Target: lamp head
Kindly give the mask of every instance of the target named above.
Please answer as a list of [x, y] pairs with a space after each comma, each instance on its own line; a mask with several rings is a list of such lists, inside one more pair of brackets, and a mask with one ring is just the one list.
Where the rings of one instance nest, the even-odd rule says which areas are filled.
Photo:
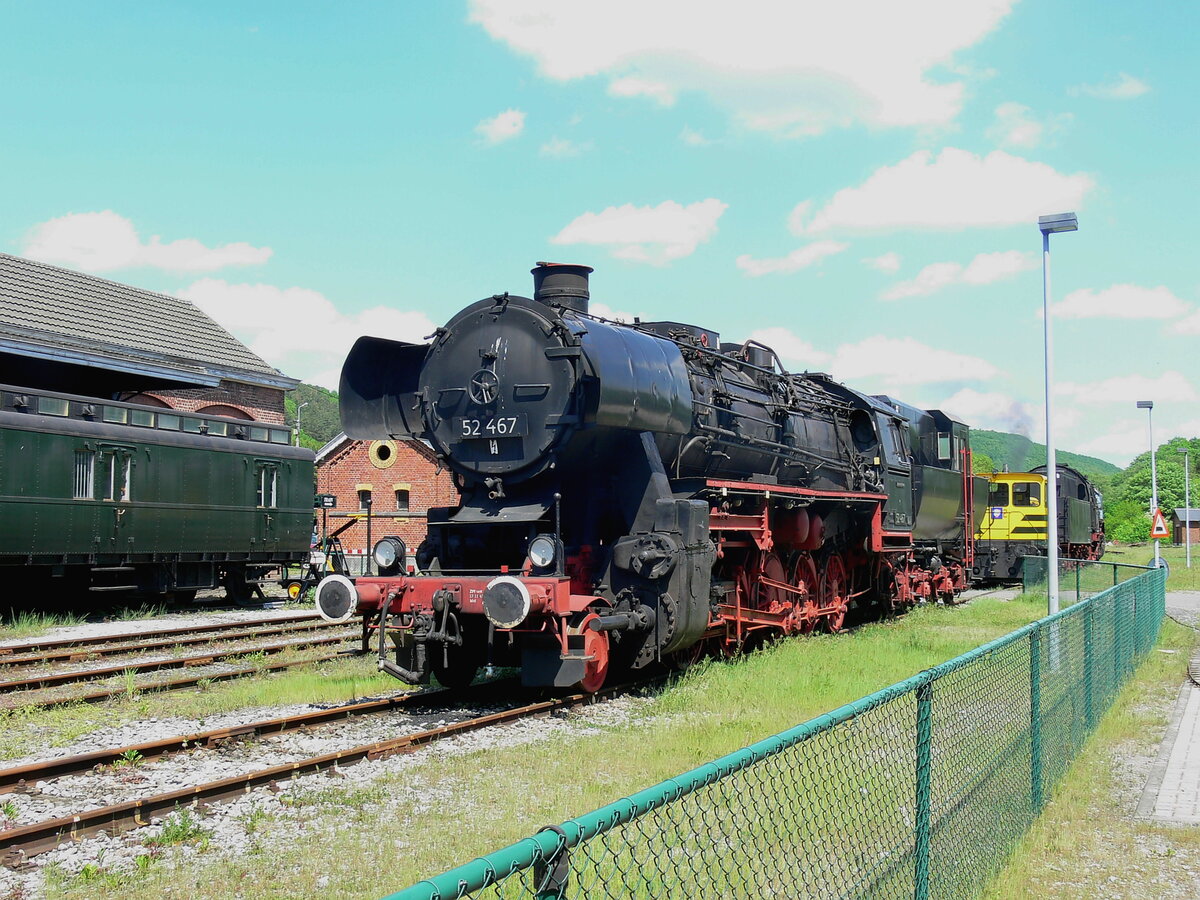
[[1137, 408], [1142, 409], [1153, 409], [1154, 404], [1153, 401], [1147, 400], [1143, 401], [1137, 401], [1136, 404]]
[[1044, 234], [1074, 231], [1078, 230], [1078, 220], [1074, 212], [1041, 216], [1038, 220], [1039, 230]]

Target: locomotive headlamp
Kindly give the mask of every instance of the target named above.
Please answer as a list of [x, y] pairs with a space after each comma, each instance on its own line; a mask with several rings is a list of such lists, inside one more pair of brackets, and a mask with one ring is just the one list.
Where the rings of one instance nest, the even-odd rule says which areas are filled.
[[547, 568], [554, 564], [557, 550], [557, 542], [553, 536], [547, 535], [539, 535], [531, 541], [528, 551], [529, 558], [535, 568]]
[[399, 537], [388, 536], [376, 543], [373, 549], [373, 559], [380, 570], [390, 570], [403, 565], [405, 559], [406, 549], [403, 541]]
[[512, 576], [503, 575], [495, 578], [487, 585], [483, 597], [483, 609], [486, 618], [497, 628], [514, 628], [523, 622], [530, 612], [532, 602], [528, 588], [518, 579]]
[[358, 597], [354, 584], [345, 576], [338, 574], [332, 574], [321, 580], [317, 587], [315, 598], [316, 608], [321, 618], [328, 622], [339, 623], [347, 621], [357, 609]]

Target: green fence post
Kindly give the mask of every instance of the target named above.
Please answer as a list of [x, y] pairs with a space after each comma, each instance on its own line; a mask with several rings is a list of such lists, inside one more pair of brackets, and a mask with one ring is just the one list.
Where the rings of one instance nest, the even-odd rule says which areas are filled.
[[1090, 606], [1085, 612], [1083, 623], [1084, 639], [1084, 708], [1087, 730], [1089, 735], [1095, 726], [1094, 716], [1093, 673], [1094, 660], [1093, 637], [1093, 620], [1094, 606]]
[[915, 873], [914, 900], [929, 900], [929, 873], [931, 834], [931, 783], [932, 707], [932, 680], [928, 680], [917, 687], [916, 791], [915, 798], [916, 813], [915, 818]]
[[1081, 601], [1081, 578], [1082, 564], [1077, 564], [1076, 567], [1075, 585], [1076, 589], [1076, 601], [1077, 603]]
[[1031, 806], [1034, 819], [1040, 813], [1043, 804], [1041, 712], [1040, 657], [1041, 629], [1036, 628], [1030, 632], [1030, 697], [1031, 701], [1030, 724], [1031, 756]]

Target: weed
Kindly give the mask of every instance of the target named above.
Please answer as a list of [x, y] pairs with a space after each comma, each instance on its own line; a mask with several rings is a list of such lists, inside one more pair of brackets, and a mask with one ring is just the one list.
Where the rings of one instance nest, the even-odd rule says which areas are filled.
[[2, 813], [4, 817], [10, 820], [17, 820], [19, 813], [18, 805], [12, 800], [7, 800], [0, 808], [0, 813]]
[[137, 765], [143, 761], [143, 755], [137, 749], [130, 749], [123, 752], [118, 759], [114, 761], [113, 766], [118, 768], [123, 767], [132, 767]]
[[204, 847], [212, 832], [202, 827], [189, 808], [183, 807], [177, 809], [163, 824], [158, 835], [145, 841], [148, 846], [161, 847], [181, 844], [193, 841], [200, 842]]
[[127, 698], [133, 701], [140, 696], [136, 680], [137, 670], [126, 668], [122, 675], [124, 687], [123, 695]]
[[255, 807], [243, 817], [242, 822], [245, 831], [247, 835], [251, 835], [257, 832], [259, 825], [271, 818], [264, 808], [260, 807]]

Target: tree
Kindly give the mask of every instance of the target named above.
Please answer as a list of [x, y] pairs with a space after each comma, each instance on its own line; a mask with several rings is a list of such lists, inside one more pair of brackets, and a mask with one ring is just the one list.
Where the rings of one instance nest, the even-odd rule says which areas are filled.
[[990, 474], [997, 471], [995, 463], [990, 455], [980, 452], [972, 452], [972, 469], [974, 474]]

